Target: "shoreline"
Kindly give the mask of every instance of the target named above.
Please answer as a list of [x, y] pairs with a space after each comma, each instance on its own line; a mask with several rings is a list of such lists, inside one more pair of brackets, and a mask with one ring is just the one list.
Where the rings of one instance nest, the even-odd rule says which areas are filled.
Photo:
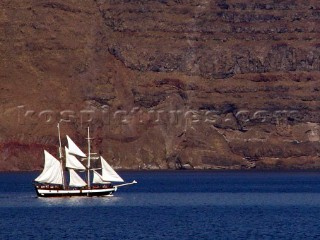
[[[244, 170], [236, 169], [139, 169], [117, 169], [117, 171], [125, 173], [126, 172], [148, 172], [152, 173], [169, 172], [175, 172], [179, 173], [184, 172], [204, 173], [206, 172], [225, 173], [293, 173], [306, 172], [315, 173], [319, 172], [320, 175], [320, 169], [242, 169]], [[42, 171], [42, 170], [9, 170], [4, 171], [0, 170], [0, 174], [7, 173], [38, 173]]]

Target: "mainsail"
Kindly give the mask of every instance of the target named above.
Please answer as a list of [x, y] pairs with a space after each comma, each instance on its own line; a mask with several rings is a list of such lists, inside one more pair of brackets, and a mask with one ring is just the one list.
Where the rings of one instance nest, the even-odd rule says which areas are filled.
[[66, 160], [66, 167], [68, 168], [80, 170], [84, 170], [86, 169], [80, 161], [74, 156], [70, 154], [70, 150], [66, 147], [65, 146]]
[[61, 163], [54, 157], [49, 153], [46, 151], [44, 151], [45, 157], [45, 163], [43, 171], [35, 180], [36, 182], [45, 183], [57, 184], [62, 185], [63, 183], [63, 179], [62, 175], [63, 173]]
[[68, 145], [69, 153], [82, 157], [86, 157], [86, 153], [85, 155], [81, 150], [71, 139], [68, 135], [66, 135], [68, 143]]
[[93, 171], [93, 183], [96, 184], [101, 184], [108, 183], [104, 181], [103, 178], [99, 173], [94, 170]]
[[69, 186], [76, 187], [82, 187], [87, 185], [85, 181], [72, 169], [69, 169], [70, 179], [70, 181]]
[[99, 157], [101, 158], [102, 173], [102, 177], [104, 182], [124, 182], [124, 181], [113, 169], [106, 161], [103, 157]]

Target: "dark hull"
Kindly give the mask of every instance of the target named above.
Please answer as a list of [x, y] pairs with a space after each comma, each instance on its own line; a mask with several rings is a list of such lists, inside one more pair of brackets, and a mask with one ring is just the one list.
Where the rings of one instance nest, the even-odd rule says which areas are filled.
[[37, 188], [37, 185], [35, 188], [38, 197], [68, 197], [85, 196], [89, 197], [98, 196], [112, 196], [112, 194], [118, 189], [114, 187], [110, 188], [106, 188], [86, 189], [65, 189], [67, 190], [61, 189], [45, 189]]

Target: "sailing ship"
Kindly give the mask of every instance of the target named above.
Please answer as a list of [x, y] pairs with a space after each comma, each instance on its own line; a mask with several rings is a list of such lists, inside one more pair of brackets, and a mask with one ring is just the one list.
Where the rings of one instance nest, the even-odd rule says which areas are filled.
[[[115, 191], [120, 187], [138, 183], [135, 180], [130, 183], [124, 183], [124, 181], [119, 175], [108, 163], [102, 156], [97, 157], [97, 154], [90, 152], [90, 143], [92, 139], [88, 127], [88, 153], [86, 154], [76, 145], [68, 135], [66, 137], [69, 146], [64, 148], [65, 155], [63, 157], [63, 153], [60, 134], [60, 128], [58, 123], [59, 147], [59, 160], [45, 150], [44, 151], [45, 162], [43, 172], [34, 180], [34, 184], [36, 192], [39, 197], [61, 197], [65, 196], [69, 197], [76, 196], [112, 196]], [[94, 160], [99, 160], [102, 168], [94, 168], [90, 162]], [[84, 172], [86, 176], [86, 181], [81, 177], [81, 172]], [[67, 174], [69, 177], [69, 182], [67, 185]], [[122, 183], [118, 185], [113, 185], [113, 183]], [[66, 174], [65, 168], [70, 173]], [[90, 176], [92, 172], [93, 177]]]

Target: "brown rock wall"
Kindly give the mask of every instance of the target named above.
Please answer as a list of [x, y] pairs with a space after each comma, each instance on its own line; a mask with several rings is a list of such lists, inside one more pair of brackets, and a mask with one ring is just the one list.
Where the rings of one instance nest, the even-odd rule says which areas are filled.
[[85, 129], [89, 121], [94, 137], [94, 150], [104, 155], [116, 167], [130, 169], [202, 168], [219, 169], [268, 168], [319, 168], [319, 146], [320, 33], [320, 5], [318, 1], [287, 0], [283, 1], [218, 0], [214, 1], [182, 0], [135, 1], [125, 0], [72, 0], [64, 1], [9, 0], [0, 2], [0, 170], [31, 170], [41, 168], [43, 148], [55, 154], [57, 150], [56, 124], [62, 117], [62, 132], [71, 136], [85, 149]]

